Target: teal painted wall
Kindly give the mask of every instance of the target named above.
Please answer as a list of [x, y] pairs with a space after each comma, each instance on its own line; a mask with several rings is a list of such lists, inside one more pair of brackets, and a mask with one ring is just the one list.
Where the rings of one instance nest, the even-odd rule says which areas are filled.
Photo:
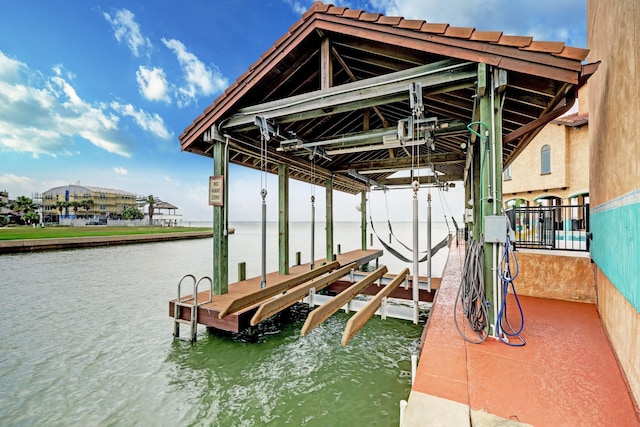
[[591, 230], [593, 234], [593, 239], [591, 245], [591, 255], [593, 260], [614, 285], [630, 302], [640, 313], [640, 189], [591, 209]]

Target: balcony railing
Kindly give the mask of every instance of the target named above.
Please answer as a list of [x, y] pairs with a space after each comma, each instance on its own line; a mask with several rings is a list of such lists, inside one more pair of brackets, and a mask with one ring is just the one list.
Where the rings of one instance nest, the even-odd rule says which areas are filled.
[[506, 213], [514, 229], [516, 237], [516, 247], [555, 250], [589, 251], [589, 204], [582, 205], [572, 205], [547, 207], [543, 206], [533, 207], [515, 207], [507, 210]]

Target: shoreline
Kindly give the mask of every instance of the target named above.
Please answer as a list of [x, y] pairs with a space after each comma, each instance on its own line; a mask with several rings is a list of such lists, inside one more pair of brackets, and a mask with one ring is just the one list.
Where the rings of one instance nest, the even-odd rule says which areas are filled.
[[20, 253], [51, 250], [58, 250], [107, 246], [116, 245], [144, 243], [172, 241], [213, 237], [213, 231], [196, 231], [192, 232], [161, 233], [155, 234], [143, 234], [100, 236], [71, 237], [65, 238], [22, 239], [8, 240], [0, 240], [0, 254]]

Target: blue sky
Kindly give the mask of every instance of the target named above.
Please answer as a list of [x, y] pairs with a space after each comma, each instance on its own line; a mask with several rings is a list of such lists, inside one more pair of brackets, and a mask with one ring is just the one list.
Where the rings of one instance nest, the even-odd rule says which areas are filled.
[[[213, 160], [180, 151], [178, 137], [184, 129], [301, 17], [313, 1], [274, 0], [96, 1], [21, 1], [4, 2], [0, 8], [0, 190], [7, 190], [11, 199], [61, 185], [74, 184], [114, 188], [142, 195], [152, 194], [179, 207], [185, 220], [211, 220], [212, 210], [207, 203], [208, 176], [212, 174]], [[562, 41], [572, 46], [586, 47], [586, 0], [525, 1], [433, 0], [333, 1], [351, 8], [486, 30], [500, 30], [507, 34], [532, 36], [538, 40]], [[260, 212], [260, 178], [258, 173], [238, 167], [231, 167], [230, 220], [257, 220]], [[309, 220], [309, 185], [292, 182], [291, 220]], [[397, 220], [410, 220], [410, 193], [389, 193], [390, 215]], [[345, 207], [335, 211], [337, 220], [358, 220], [360, 214], [354, 209], [360, 198], [336, 193], [335, 204]], [[462, 213], [462, 188], [447, 193], [449, 215]], [[277, 177], [269, 178], [269, 218], [277, 220]], [[324, 212], [324, 189], [316, 188], [317, 212]], [[372, 194], [373, 208], [384, 208], [384, 195]]]

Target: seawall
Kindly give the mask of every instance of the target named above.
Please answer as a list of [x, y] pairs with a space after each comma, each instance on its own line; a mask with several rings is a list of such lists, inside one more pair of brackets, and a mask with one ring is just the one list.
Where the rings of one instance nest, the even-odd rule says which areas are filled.
[[94, 247], [129, 244], [172, 241], [181, 240], [203, 238], [208, 238], [213, 236], [213, 231], [195, 231], [191, 232], [182, 232], [150, 234], [117, 235], [109, 236], [92, 236], [64, 238], [29, 239], [7, 240], [0, 240], [0, 254], [65, 249]]

